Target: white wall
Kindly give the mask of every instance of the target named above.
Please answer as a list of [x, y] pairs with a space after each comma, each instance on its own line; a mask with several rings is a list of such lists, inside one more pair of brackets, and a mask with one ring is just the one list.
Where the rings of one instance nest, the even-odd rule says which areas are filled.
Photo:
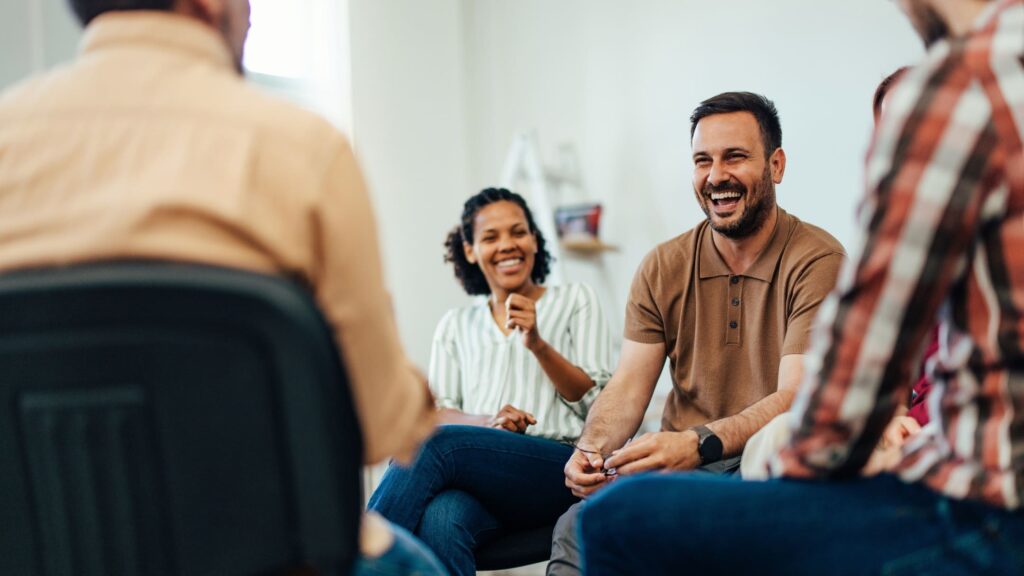
[[6, 86], [32, 72], [34, 68], [33, 55], [32, 30], [29, 25], [31, 12], [31, 6], [25, 2], [0, 2], [0, 86]]
[[458, 222], [462, 203], [468, 195], [467, 126], [462, 6], [459, 0], [350, 0], [353, 104], [352, 108], [356, 150], [370, 185], [380, 226], [387, 277], [394, 297], [400, 330], [407, 350], [414, 361], [426, 368], [433, 330], [444, 311], [465, 301], [449, 268], [442, 263], [442, 242], [447, 231]]
[[34, 72], [42, 71], [67, 60], [75, 53], [80, 36], [79, 26], [67, 6], [66, 0], [5, 0], [0, 3], [0, 89], [12, 84]]

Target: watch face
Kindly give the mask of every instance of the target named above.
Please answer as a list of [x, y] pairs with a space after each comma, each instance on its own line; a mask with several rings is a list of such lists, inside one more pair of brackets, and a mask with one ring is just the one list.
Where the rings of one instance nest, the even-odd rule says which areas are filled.
[[699, 446], [698, 450], [702, 464], [709, 464], [721, 460], [723, 452], [723, 445], [720, 438], [713, 434], [703, 439]]

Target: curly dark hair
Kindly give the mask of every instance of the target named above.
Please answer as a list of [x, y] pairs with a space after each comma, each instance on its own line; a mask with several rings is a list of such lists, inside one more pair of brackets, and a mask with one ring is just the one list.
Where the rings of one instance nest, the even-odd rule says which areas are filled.
[[523, 210], [531, 233], [536, 236], [537, 250], [530, 278], [537, 284], [543, 283], [550, 271], [550, 264], [553, 259], [547, 250], [544, 236], [536, 225], [532, 214], [526, 202], [520, 195], [503, 188], [486, 188], [468, 199], [464, 205], [460, 223], [449, 232], [444, 243], [446, 250], [444, 260], [453, 264], [455, 275], [468, 295], [489, 295], [491, 291], [483, 273], [478, 265], [470, 263], [465, 257], [463, 242], [473, 244], [474, 220], [481, 209], [490, 204], [501, 201], [511, 201]]

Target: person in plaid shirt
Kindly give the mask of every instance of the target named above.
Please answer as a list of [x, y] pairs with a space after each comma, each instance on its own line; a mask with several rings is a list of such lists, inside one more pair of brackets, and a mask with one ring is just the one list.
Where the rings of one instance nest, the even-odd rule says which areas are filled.
[[[682, 567], [699, 574], [1024, 574], [1024, 280], [1024, 0], [897, 0], [929, 48], [925, 61], [902, 77], [881, 120], [867, 160], [867, 196], [860, 214], [863, 236], [845, 266], [834, 293], [823, 303], [805, 365], [806, 378], [792, 408], [795, 415], [792, 439], [770, 463], [775, 480], [752, 482], [678, 474], [625, 479], [593, 499], [580, 518], [586, 574], [678, 573]], [[935, 386], [930, 396], [930, 424], [904, 445], [893, 462], [872, 458], [873, 449], [898, 406], [905, 402], [920, 355], [938, 314], [941, 346], [931, 368]]]

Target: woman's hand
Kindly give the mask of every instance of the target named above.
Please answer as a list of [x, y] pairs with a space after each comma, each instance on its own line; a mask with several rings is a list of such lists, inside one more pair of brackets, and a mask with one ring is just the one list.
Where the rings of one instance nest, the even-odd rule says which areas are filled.
[[507, 316], [505, 327], [510, 330], [518, 328], [522, 332], [523, 344], [530, 351], [536, 353], [546, 347], [547, 343], [542, 340], [536, 328], [536, 308], [535, 301], [521, 294], [511, 293], [506, 300], [505, 307]]
[[866, 477], [894, 470], [902, 459], [902, 448], [907, 440], [921, 431], [921, 426], [914, 418], [906, 416], [898, 416], [891, 420], [878, 444], [860, 474]]
[[533, 415], [507, 404], [490, 420], [489, 427], [504, 429], [511, 432], [524, 433], [529, 426], [537, 423], [536, 419]]

